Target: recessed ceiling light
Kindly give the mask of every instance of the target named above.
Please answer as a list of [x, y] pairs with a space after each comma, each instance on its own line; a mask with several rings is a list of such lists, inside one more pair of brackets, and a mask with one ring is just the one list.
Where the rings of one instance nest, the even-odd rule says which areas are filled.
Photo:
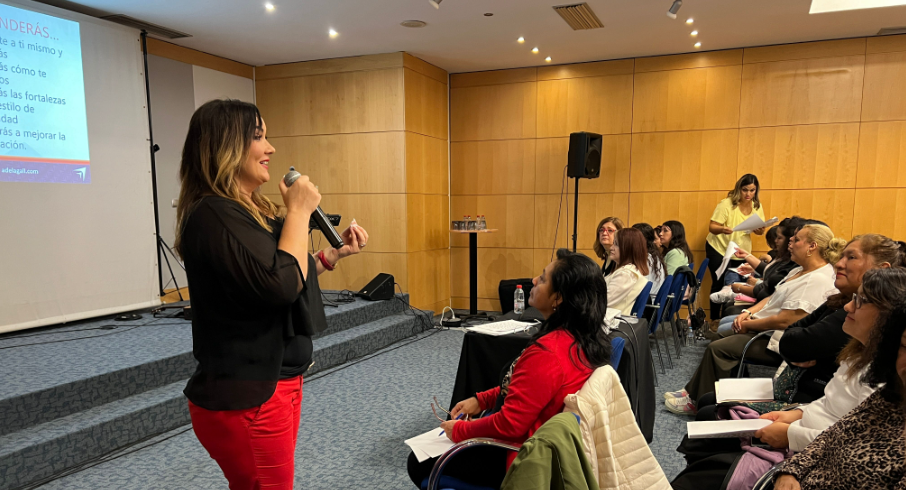
[[539, 52], [539, 48], [538, 47], [534, 47], [532, 50], [532, 53], [537, 54]]
[[265, 6], [266, 10], [271, 11], [275, 10], [275, 6], [272, 3], [268, 2], [269, 3], [265, 3]]
[[524, 37], [520, 36], [517, 40], [518, 43], [524, 43], [525, 41]]
[[328, 33], [331, 38], [334, 38], [338, 36], [338, 32], [331, 28]]
[[553, 59], [549, 56], [547, 57], [546, 57], [545, 61], [547, 62], [551, 62], [552, 60]]
[[694, 21], [693, 18], [688, 18], [686, 21], [686, 23], [692, 25]]
[[694, 30], [689, 34], [694, 37], [698, 35], [698, 31], [696, 30]]
[[494, 14], [489, 12], [488, 13], [484, 13], [484, 16], [489, 17], [493, 16]]
[[405, 27], [412, 28], [419, 28], [423, 27], [427, 25], [426, 22], [419, 20], [408, 20], [401, 22], [401, 24], [400, 25]]
[[701, 47], [701, 42], [698, 42], [694, 44], [694, 47], [697, 49]]

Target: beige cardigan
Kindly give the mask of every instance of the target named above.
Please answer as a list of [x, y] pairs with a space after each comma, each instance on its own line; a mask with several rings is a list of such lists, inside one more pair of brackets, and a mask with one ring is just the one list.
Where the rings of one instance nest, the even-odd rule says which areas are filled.
[[638, 427], [627, 396], [614, 369], [608, 365], [596, 369], [580, 391], [565, 398], [565, 410], [580, 415], [580, 428], [586, 455], [591, 463], [601, 490], [672, 489], [663, 471], [654, 457]]

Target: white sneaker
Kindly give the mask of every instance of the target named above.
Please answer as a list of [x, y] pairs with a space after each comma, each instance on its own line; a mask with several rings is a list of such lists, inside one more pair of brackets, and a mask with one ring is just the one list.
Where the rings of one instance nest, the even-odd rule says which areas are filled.
[[689, 397], [684, 397], [682, 398], [673, 398], [665, 400], [665, 405], [669, 412], [681, 415], [696, 415], [696, 409]]
[[669, 392], [665, 392], [664, 394], [664, 398], [667, 399], [681, 398], [688, 397], [688, 394], [685, 389], [683, 389], [679, 391]]
[[736, 294], [732, 291], [732, 287], [728, 285], [729, 286], [725, 286], [719, 291], [710, 295], [711, 301], [715, 303], [728, 303], [732, 302]]

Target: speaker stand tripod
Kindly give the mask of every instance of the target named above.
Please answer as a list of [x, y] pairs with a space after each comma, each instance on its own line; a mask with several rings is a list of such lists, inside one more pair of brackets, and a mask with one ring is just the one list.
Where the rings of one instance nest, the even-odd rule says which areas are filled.
[[574, 228], [572, 237], [573, 247], [573, 253], [577, 252], [577, 235], [578, 213], [579, 193], [578, 186], [580, 178], [575, 176], [575, 182], [574, 207], [573, 228]]

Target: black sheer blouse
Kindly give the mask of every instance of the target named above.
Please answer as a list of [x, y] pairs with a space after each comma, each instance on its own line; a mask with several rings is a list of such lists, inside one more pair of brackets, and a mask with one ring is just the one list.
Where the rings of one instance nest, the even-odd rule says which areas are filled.
[[[225, 198], [210, 196], [202, 199], [189, 216], [182, 233], [182, 248], [189, 285], [193, 315], [193, 353], [199, 365], [183, 392], [195, 405], [211, 410], [235, 410], [259, 406], [271, 397], [280, 378], [302, 374], [311, 362], [312, 344], [310, 337], [294, 333], [291, 308], [306, 308], [308, 304], [321, 305], [315, 261], [309, 254], [309, 278], [304, 278], [297, 261], [292, 255], [277, 248], [282, 222], [272, 220], [273, 233], [263, 229], [240, 204]], [[316, 296], [317, 302], [306, 301], [307, 296]]]

